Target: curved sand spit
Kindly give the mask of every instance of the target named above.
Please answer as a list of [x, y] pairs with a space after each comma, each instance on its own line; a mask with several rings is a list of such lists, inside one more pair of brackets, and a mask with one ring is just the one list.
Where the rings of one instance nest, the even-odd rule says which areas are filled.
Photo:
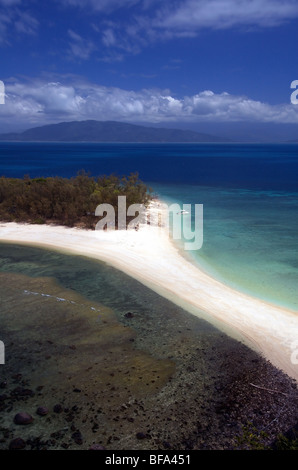
[[190, 312], [207, 320], [231, 335], [246, 342], [249, 346], [257, 350], [273, 364], [298, 382], [298, 355], [295, 351], [298, 347], [298, 314], [285, 309], [248, 296], [229, 287], [214, 279], [186, 260], [172, 244], [166, 232], [157, 227], [146, 225], [140, 227], [139, 231], [95, 231], [46, 225], [41, 226], [11, 223], [1, 223], [0, 228], [0, 241], [14, 243], [29, 244], [101, 260], [123, 271]]

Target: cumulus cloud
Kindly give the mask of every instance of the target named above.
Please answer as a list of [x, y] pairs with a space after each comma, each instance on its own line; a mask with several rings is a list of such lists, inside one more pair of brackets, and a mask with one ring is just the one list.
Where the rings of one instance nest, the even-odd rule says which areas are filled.
[[217, 94], [209, 90], [203, 91], [195, 95], [179, 98], [174, 96], [169, 90], [145, 89], [138, 91], [126, 90], [82, 82], [64, 84], [58, 81], [44, 82], [37, 80], [31, 83], [12, 81], [6, 84], [6, 104], [0, 106], [0, 123], [6, 127], [9, 123], [27, 127], [65, 120], [83, 120], [87, 119], [108, 120], [114, 120], [130, 122], [150, 122], [154, 123], [163, 122], [237, 122], [241, 121], [283, 123], [298, 123], [298, 106], [290, 104], [271, 105], [242, 96], [231, 95], [225, 92]]

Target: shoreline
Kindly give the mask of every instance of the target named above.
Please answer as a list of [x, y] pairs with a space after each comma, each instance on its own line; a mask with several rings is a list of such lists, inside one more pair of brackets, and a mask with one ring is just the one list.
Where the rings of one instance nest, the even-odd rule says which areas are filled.
[[14, 244], [30, 245], [102, 261], [124, 272], [162, 296], [194, 315], [207, 321], [230, 336], [241, 341], [259, 353], [276, 367], [298, 382], [298, 364], [292, 364], [293, 345], [298, 339], [298, 320], [297, 313], [268, 303], [235, 290], [215, 279], [187, 260], [172, 243], [167, 233], [162, 229], [152, 225], [141, 225], [139, 231], [134, 230], [107, 232], [48, 225], [35, 225], [12, 223], [0, 223], [0, 242]]

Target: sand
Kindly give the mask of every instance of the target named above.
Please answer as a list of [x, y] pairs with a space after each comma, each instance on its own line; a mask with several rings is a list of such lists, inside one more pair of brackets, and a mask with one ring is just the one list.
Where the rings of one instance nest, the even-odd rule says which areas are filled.
[[235, 290], [213, 278], [186, 259], [172, 243], [166, 230], [152, 225], [141, 225], [139, 230], [115, 231], [96, 231], [50, 225], [35, 225], [11, 223], [0, 223], [0, 242], [28, 244], [100, 260], [124, 272], [191, 313], [205, 319], [233, 337], [238, 339], [257, 351], [279, 369], [298, 382], [298, 324], [298, 313], [268, 303]]

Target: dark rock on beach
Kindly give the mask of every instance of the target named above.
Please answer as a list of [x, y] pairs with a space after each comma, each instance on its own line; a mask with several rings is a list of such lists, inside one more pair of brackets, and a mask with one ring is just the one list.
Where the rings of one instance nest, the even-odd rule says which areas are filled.
[[44, 407], [40, 406], [42, 407], [38, 407], [36, 413], [40, 416], [46, 416], [49, 412], [48, 408]]
[[94, 451], [106, 450], [106, 448], [101, 445], [97, 444], [93, 444], [89, 449], [89, 450]]
[[16, 438], [10, 442], [9, 446], [9, 450], [21, 450], [25, 449], [26, 445], [26, 443], [23, 439], [19, 438]]
[[16, 415], [15, 415], [14, 419], [14, 423], [18, 425], [27, 425], [32, 423], [33, 421], [33, 417], [29, 414], [25, 412], [21, 412]]
[[80, 431], [77, 431], [72, 434], [72, 437], [74, 441], [77, 445], [82, 445], [83, 443], [83, 439], [82, 435]]
[[58, 414], [61, 414], [63, 412], [63, 408], [60, 404], [56, 404], [53, 409], [54, 412]]
[[134, 318], [134, 314], [132, 312], [128, 312], [125, 314], [125, 318], [130, 319]]
[[34, 392], [32, 390], [23, 388], [22, 387], [18, 387], [14, 389], [11, 394], [12, 396], [17, 398], [20, 399], [24, 398], [33, 397], [34, 396]]
[[145, 439], [146, 439], [147, 435], [146, 434], [142, 432], [138, 432], [136, 435], [136, 438], [140, 440]]

